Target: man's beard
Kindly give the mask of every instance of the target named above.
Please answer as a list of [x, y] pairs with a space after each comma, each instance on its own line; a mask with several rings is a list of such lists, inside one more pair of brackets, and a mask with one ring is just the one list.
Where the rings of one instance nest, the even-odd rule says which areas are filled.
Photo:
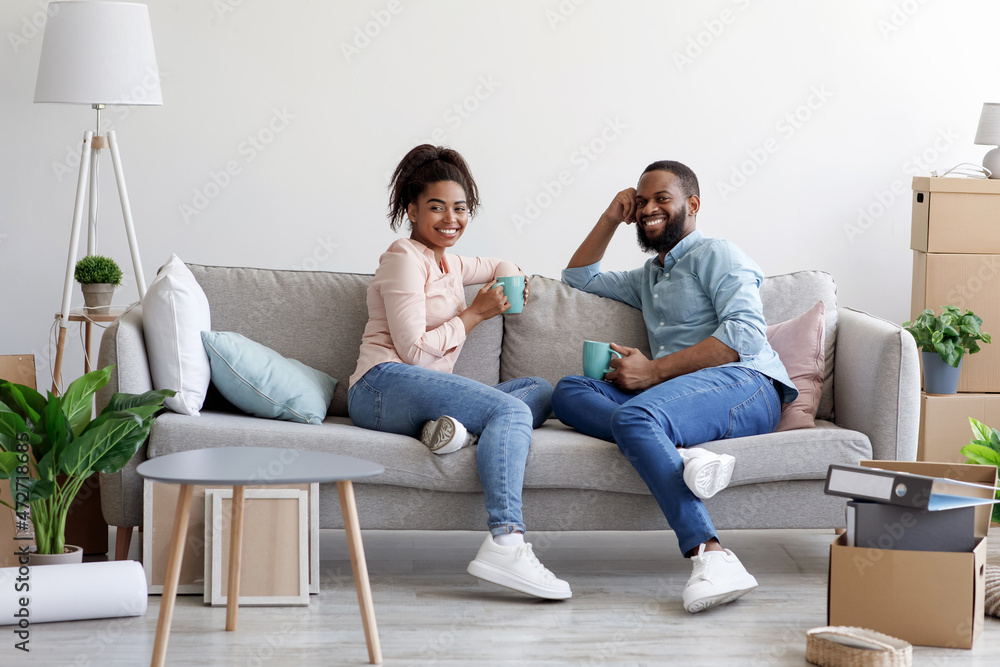
[[658, 254], [668, 251], [680, 241], [684, 234], [684, 230], [687, 217], [686, 207], [680, 213], [666, 218], [663, 229], [657, 238], [650, 239], [646, 235], [645, 229], [641, 221], [636, 221], [637, 241], [639, 246], [645, 252], [652, 252]]

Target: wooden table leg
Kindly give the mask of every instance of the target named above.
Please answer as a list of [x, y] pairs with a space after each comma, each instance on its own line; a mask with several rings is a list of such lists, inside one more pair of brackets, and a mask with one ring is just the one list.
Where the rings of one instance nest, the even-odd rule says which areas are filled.
[[162, 595], [151, 667], [160, 667], [164, 664], [171, 623], [185, 544], [193, 487], [189, 485], [181, 485], [171, 540], [166, 578]]
[[363, 622], [370, 662], [374, 664], [382, 664], [382, 658], [367, 568], [364, 554], [352, 484], [349, 479], [337, 483], [352, 568]]
[[227, 598], [226, 631], [233, 631], [237, 630], [242, 547], [244, 501], [244, 486], [233, 486], [230, 549]]

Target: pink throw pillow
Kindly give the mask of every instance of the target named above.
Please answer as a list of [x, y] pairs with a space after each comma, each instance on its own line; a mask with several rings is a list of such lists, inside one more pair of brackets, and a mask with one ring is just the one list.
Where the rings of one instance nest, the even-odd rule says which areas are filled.
[[782, 413], [776, 431], [814, 427], [824, 378], [825, 360], [824, 344], [825, 340], [825, 304], [821, 300], [806, 312], [790, 320], [767, 326], [766, 337], [783, 363], [790, 378], [800, 392], [793, 403], [785, 403], [782, 407]]

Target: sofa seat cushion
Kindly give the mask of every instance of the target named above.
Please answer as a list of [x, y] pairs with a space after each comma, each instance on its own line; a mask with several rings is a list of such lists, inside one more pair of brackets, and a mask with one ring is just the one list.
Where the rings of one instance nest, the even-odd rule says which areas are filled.
[[[263, 446], [322, 451], [357, 457], [384, 465], [383, 475], [361, 482], [454, 492], [480, 492], [475, 448], [466, 448], [445, 456], [432, 456], [423, 444], [414, 438], [356, 428], [347, 418], [328, 417], [320, 427], [205, 410], [199, 419], [165, 412], [155, 421], [150, 438], [148, 458], [181, 451], [218, 446]], [[856, 463], [873, 455], [867, 436], [818, 419], [815, 429], [791, 431], [708, 443], [705, 448], [738, 457], [731, 486], [773, 481], [825, 479], [829, 463]], [[525, 477], [525, 488], [549, 489], [568, 488], [648, 494], [645, 485], [614, 444], [585, 436], [552, 419], [535, 431]]]

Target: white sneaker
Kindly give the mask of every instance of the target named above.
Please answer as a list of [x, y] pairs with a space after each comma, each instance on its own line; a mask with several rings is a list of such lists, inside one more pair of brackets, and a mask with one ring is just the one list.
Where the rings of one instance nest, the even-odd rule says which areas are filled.
[[473, 445], [478, 441], [478, 436], [468, 433], [466, 428], [457, 420], [448, 416], [444, 416], [436, 420], [426, 422], [421, 430], [420, 439], [434, 454], [440, 455], [454, 452], [464, 447]]
[[573, 597], [568, 582], [559, 579], [541, 564], [533, 553], [531, 544], [527, 542], [516, 546], [505, 547], [496, 543], [491, 534], [487, 536], [475, 558], [467, 568], [468, 573], [481, 579], [540, 598], [559, 600]]
[[692, 573], [682, 594], [684, 609], [691, 613], [696, 613], [712, 607], [732, 602], [758, 586], [756, 579], [749, 573], [731, 550], [717, 551], [706, 551], [703, 543], [696, 555], [691, 558], [694, 564]]
[[677, 450], [685, 464], [683, 477], [687, 486], [698, 498], [705, 499], [710, 498], [723, 489], [727, 487], [731, 480], [736, 460], [733, 456], [726, 454], [716, 454], [700, 447], [680, 448]]

